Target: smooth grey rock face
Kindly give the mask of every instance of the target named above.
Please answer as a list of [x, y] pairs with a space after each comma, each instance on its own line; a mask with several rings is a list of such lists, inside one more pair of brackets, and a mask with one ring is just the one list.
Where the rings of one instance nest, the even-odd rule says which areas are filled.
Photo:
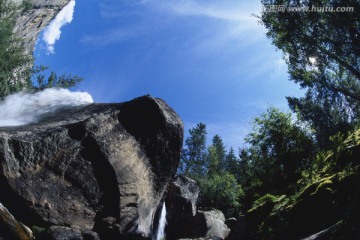
[[34, 225], [46, 228], [51, 225], [66, 226], [76, 230], [93, 230], [99, 233], [101, 239], [108, 239], [135, 234], [148, 238], [151, 233], [156, 209], [157, 209], [169, 183], [175, 174], [181, 151], [183, 132], [182, 122], [176, 114], [164, 101], [148, 96], [144, 96], [122, 104], [95, 104], [60, 110], [54, 114], [45, 117], [38, 123], [17, 127], [0, 128], [0, 201], [15, 215], [28, 226]]
[[[15, 28], [14, 30], [22, 40], [22, 43], [25, 47], [27, 53], [32, 54], [36, 42], [39, 34], [50, 22], [60, 11], [64, 6], [70, 2], [70, 0], [30, 0], [30, 3], [33, 5], [32, 8], [24, 12], [18, 17]], [[9, 0], [17, 4], [22, 3], [22, 0]]]
[[217, 210], [212, 210], [210, 211], [199, 211], [196, 217], [196, 218], [200, 220], [195, 220], [195, 222], [199, 222], [199, 224], [203, 224], [204, 219], [206, 224], [207, 229], [205, 237], [217, 237], [222, 239], [226, 239], [228, 236], [230, 232], [230, 230], [225, 223], [225, 219], [224, 215], [221, 211]]

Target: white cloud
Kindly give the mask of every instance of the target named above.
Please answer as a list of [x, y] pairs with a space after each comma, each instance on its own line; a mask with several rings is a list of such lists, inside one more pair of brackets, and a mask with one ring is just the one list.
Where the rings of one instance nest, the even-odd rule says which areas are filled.
[[61, 33], [61, 29], [63, 26], [72, 22], [75, 4], [75, 0], [71, 0], [59, 13], [46, 29], [43, 35], [43, 39], [47, 45], [47, 52], [53, 54], [54, 52], [54, 46], [56, 41], [60, 39]]

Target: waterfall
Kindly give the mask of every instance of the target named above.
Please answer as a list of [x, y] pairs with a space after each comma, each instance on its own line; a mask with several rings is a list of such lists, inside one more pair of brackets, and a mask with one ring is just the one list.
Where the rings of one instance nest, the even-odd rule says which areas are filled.
[[0, 102], [0, 127], [9, 126], [16, 126], [23, 125], [38, 121], [46, 114], [52, 113], [61, 108], [83, 105], [92, 103], [93, 101], [92, 97], [87, 93], [83, 92], [71, 92], [66, 89], [49, 88], [39, 92], [33, 93], [18, 93], [7, 96], [4, 100]]
[[166, 218], [166, 208], [165, 203], [164, 201], [162, 208], [159, 223], [157, 233], [155, 240], [164, 240], [165, 238], [165, 234]]

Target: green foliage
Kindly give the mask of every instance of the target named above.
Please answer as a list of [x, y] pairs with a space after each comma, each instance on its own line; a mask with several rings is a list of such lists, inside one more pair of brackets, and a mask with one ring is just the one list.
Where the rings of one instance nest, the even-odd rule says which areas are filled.
[[266, 113], [255, 119], [252, 132], [245, 139], [249, 146], [243, 149], [240, 156], [240, 177], [239, 181], [246, 191], [246, 197], [244, 201], [248, 207], [253, 201], [259, 197], [267, 193], [274, 194], [287, 194], [296, 190], [297, 186], [297, 182], [302, 176], [302, 170], [309, 168], [312, 159], [314, 155], [314, 146], [313, 141], [309, 133], [298, 122], [294, 121], [291, 114], [284, 113], [274, 108], [269, 108]]
[[239, 199], [245, 194], [234, 176], [228, 173], [220, 175], [221, 174], [214, 174], [207, 178], [203, 178], [198, 181], [201, 190], [200, 195], [200, 206], [206, 208], [215, 208], [220, 210], [228, 217], [237, 215], [240, 209], [240, 204]]
[[179, 173], [181, 173], [196, 180], [200, 187], [200, 198], [199, 207], [209, 209], [214, 208], [222, 210], [227, 217], [237, 215], [240, 209], [240, 205], [239, 200], [244, 194], [240, 185], [233, 174], [231, 174], [228, 170], [231, 165], [235, 167], [238, 162], [233, 149], [227, 154], [225, 147], [221, 138], [219, 135], [215, 135], [212, 140], [212, 144], [206, 148], [206, 125], [200, 122], [197, 126], [189, 130], [189, 137], [186, 139], [179, 169]]
[[206, 174], [209, 175], [224, 172], [226, 167], [225, 163], [226, 159], [226, 152], [225, 147], [221, 138], [219, 135], [215, 135], [212, 140], [212, 145], [209, 146], [207, 150], [207, 155], [205, 159], [206, 163]]
[[238, 173], [239, 175], [239, 169], [240, 163], [238, 158], [236, 157], [234, 149], [231, 147], [228, 153], [225, 157], [225, 163], [224, 165], [225, 171], [233, 175], [238, 179], [239, 179]]
[[318, 144], [323, 148], [332, 148], [328, 138], [338, 132], [345, 133], [350, 130], [354, 129], [359, 122], [360, 112], [360, 39], [360, 16], [357, 11], [360, 7], [360, 2], [355, 0], [347, 1], [343, 0], [337, 1], [326, 0], [322, 1], [262, 0], [262, 4], [273, 5], [280, 5], [306, 7], [310, 9], [314, 6], [341, 7], [351, 6], [355, 9], [353, 12], [341, 13], [314, 11], [288, 12], [265, 12], [260, 16], [261, 21], [268, 31], [267, 36], [272, 40], [274, 45], [283, 51], [291, 79], [307, 90], [306, 96], [301, 98], [288, 98], [289, 105], [293, 111], [298, 111], [303, 120], [309, 121], [315, 131]]
[[32, 9], [33, 9], [33, 3], [29, 0], [23, 0], [21, 5], [20, 8], [22, 9], [22, 13], [24, 13]]
[[[299, 239], [338, 222], [350, 223], [354, 218], [359, 220], [360, 210], [356, 205], [360, 198], [360, 192], [357, 184], [360, 180], [360, 163], [358, 158], [360, 150], [360, 122], [360, 17], [358, 13], [360, 2], [355, 0], [347, 1], [314, 0], [306, 1], [280, 0], [261, 0], [265, 5], [308, 6], [311, 10], [312, 6], [343, 7], [350, 6], [354, 8], [354, 12], [343, 13], [307, 11], [293, 12], [263, 12], [259, 18], [268, 31], [267, 35], [279, 49], [283, 51], [291, 79], [307, 91], [305, 96], [300, 98], [288, 97], [289, 107], [297, 116], [271, 108], [259, 117], [255, 118], [253, 128], [245, 140], [247, 145], [241, 149], [239, 159], [235, 156], [233, 148], [227, 153], [219, 135], [214, 137], [211, 145], [205, 148], [206, 130], [187, 142], [186, 167], [197, 169], [195, 176], [201, 187], [201, 206], [218, 208], [230, 215], [241, 209], [247, 213], [250, 221], [248, 233], [255, 233], [248, 239]], [[191, 158], [189, 149], [199, 149], [195, 158]], [[190, 146], [195, 143], [194, 139], [202, 139], [201, 144]], [[307, 229], [300, 235], [298, 229]], [[239, 191], [232, 191], [235, 185]], [[191, 176], [191, 171], [186, 172]]]
[[257, 210], [259, 208], [269, 203], [271, 203], [273, 205], [283, 200], [287, 196], [283, 195], [281, 196], [277, 196], [270, 194], [266, 194], [260, 198], [254, 201], [254, 202], [251, 209], [247, 212], [252, 212]]
[[185, 147], [182, 152], [180, 163], [179, 173], [185, 174], [187, 176], [194, 178], [201, 176], [205, 174], [205, 159], [204, 157], [206, 153], [206, 125], [200, 122], [197, 126], [189, 130], [190, 136], [186, 139], [185, 143]]
[[360, 199], [360, 193], [358, 185], [360, 178], [360, 163], [358, 158], [360, 151], [360, 129], [349, 134], [346, 138], [340, 134], [332, 137], [333, 145], [333, 150], [326, 150], [322, 155], [322, 163], [321, 167], [314, 166], [312, 180], [304, 185], [297, 191], [288, 197], [283, 196], [278, 198], [271, 195], [267, 195], [255, 201], [251, 210], [247, 212], [254, 219], [255, 223], [249, 231], [255, 233], [252, 239], [298, 239], [305, 234], [309, 235], [320, 229], [326, 228], [339, 222], [343, 223], [343, 229], [337, 230], [332, 234], [337, 237], [326, 238], [329, 239], [343, 239], [344, 235], [349, 237], [344, 239], [357, 239], [360, 235], [359, 231], [354, 231], [357, 226], [358, 218], [360, 211], [358, 207], [358, 202]]
[[78, 85], [83, 79], [83, 78], [77, 76], [67, 75], [63, 74], [59, 76], [54, 72], [52, 71], [49, 76], [45, 76], [44, 71], [48, 69], [48, 67], [42, 66], [37, 66], [33, 68], [32, 75], [32, 80], [33, 84], [32, 89], [35, 91], [39, 91], [43, 90], [47, 88], [71, 88]]

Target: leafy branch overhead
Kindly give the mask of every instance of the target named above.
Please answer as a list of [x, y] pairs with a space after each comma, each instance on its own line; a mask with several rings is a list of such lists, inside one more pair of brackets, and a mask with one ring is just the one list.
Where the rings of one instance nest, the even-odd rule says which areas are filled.
[[303, 120], [311, 122], [318, 134], [316, 139], [324, 146], [329, 144], [329, 137], [339, 131], [344, 133], [352, 129], [359, 122], [360, 96], [360, 16], [358, 12], [360, 8], [360, 2], [356, 0], [346, 1], [302, 1], [262, 0], [263, 5], [280, 5], [306, 7], [312, 8], [321, 6], [334, 7], [352, 7], [354, 11], [338, 13], [322, 11], [276, 12], [263, 12], [260, 17], [261, 23], [268, 29], [267, 35], [276, 47], [283, 51], [291, 79], [307, 90], [305, 97], [300, 98], [288, 97], [289, 106], [294, 111], [298, 111]]

